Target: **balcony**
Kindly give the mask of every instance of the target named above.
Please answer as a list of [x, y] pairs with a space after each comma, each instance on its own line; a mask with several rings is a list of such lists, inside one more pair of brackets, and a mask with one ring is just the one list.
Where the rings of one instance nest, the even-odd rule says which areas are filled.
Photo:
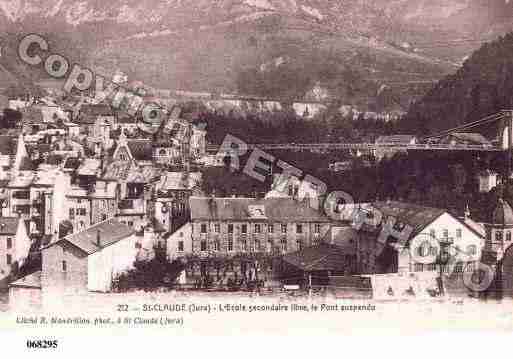
[[451, 237], [443, 237], [439, 239], [439, 242], [441, 246], [449, 246], [453, 244], [454, 243], [454, 239]]

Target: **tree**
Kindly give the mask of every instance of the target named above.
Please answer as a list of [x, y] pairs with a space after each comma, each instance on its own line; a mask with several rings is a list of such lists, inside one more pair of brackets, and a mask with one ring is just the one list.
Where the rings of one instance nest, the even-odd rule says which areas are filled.
[[21, 121], [22, 117], [22, 113], [16, 110], [11, 109], [6, 107], [3, 111], [3, 120], [0, 124], [0, 128], [4, 128], [8, 129], [15, 128], [17, 124]]
[[117, 291], [124, 291], [132, 289], [154, 290], [160, 287], [165, 287], [169, 288], [173, 286], [176, 280], [185, 267], [182, 261], [176, 260], [171, 262], [167, 260], [165, 251], [156, 249], [151, 259], [140, 259], [135, 261], [133, 269], [118, 276], [113, 282], [113, 288]]

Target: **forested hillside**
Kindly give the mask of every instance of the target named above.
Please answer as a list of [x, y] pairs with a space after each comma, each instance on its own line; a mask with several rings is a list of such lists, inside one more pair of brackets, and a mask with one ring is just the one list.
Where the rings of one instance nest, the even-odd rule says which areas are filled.
[[437, 131], [454, 127], [458, 125], [478, 119], [503, 109], [513, 109], [513, 33], [510, 33], [493, 42], [484, 44], [480, 49], [473, 53], [460, 69], [454, 74], [448, 76], [439, 82], [418, 102], [412, 106], [408, 114], [405, 126], [412, 132], [419, 133], [432, 133]]

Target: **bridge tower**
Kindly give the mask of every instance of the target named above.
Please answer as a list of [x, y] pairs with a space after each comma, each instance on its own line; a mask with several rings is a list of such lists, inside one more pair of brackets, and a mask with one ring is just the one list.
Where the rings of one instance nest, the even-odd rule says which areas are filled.
[[499, 135], [500, 145], [503, 150], [507, 151], [507, 155], [506, 157], [507, 163], [504, 174], [507, 179], [511, 178], [512, 174], [512, 164], [513, 138], [513, 110], [507, 110], [503, 111], [505, 115], [502, 119], [499, 128]]

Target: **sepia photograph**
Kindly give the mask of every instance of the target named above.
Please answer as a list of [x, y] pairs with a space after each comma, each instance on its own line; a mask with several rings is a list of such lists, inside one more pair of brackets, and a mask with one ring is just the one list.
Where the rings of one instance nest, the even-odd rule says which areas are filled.
[[513, 328], [513, 2], [507, 0], [138, 0], [0, 0], [0, 299], [0, 335], [19, 352], [51, 352], [80, 345], [70, 339], [88, 333], [128, 346], [144, 337], [190, 336], [193, 347], [200, 337], [267, 334], [275, 337], [296, 334], [314, 337], [378, 333], [415, 334], [473, 332], [512, 334]]

